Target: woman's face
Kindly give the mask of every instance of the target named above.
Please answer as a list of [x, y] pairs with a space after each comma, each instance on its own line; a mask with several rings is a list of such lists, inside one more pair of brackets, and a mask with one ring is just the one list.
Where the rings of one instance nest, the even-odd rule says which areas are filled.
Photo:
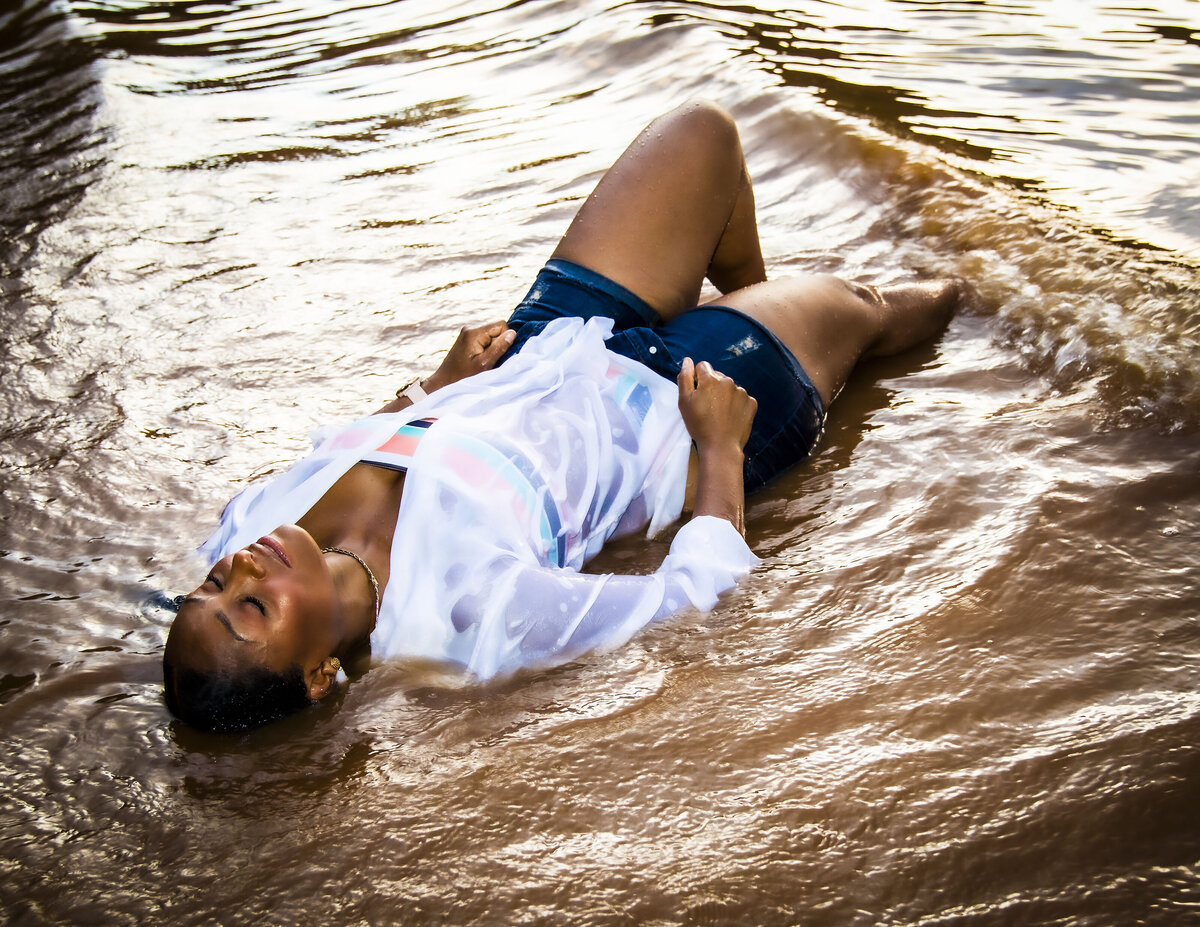
[[167, 642], [168, 657], [197, 670], [238, 669], [255, 663], [279, 673], [297, 663], [309, 679], [310, 672], [332, 653], [340, 640], [341, 608], [330, 572], [319, 547], [309, 533], [294, 525], [287, 525], [214, 564], [203, 583], [182, 601]]

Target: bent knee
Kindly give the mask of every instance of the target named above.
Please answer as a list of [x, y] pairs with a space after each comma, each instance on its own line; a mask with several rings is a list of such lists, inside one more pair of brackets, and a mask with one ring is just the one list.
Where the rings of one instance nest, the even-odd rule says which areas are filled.
[[694, 121], [700, 125], [719, 130], [727, 130], [736, 128], [733, 117], [725, 107], [714, 101], [702, 98], [694, 98], [677, 107], [675, 111], [690, 121]]
[[714, 146], [718, 150], [736, 151], [740, 155], [740, 141], [736, 124], [730, 112], [719, 104], [709, 100], [699, 99], [683, 103], [667, 116], [681, 128], [694, 143]]
[[886, 304], [880, 291], [877, 286], [850, 281], [834, 277], [844, 288], [867, 309], [881, 312], [886, 309]]
[[875, 286], [851, 281], [835, 275], [817, 275], [811, 279], [807, 311], [811, 317], [818, 317], [822, 320], [826, 334], [850, 346], [856, 354], [869, 351], [885, 333], [889, 324], [889, 308], [881, 291]]
[[831, 311], [856, 320], [865, 329], [874, 329], [883, 325], [887, 312], [887, 304], [880, 290], [875, 286], [847, 280], [831, 274], [813, 276], [814, 285], [820, 292], [824, 301]]

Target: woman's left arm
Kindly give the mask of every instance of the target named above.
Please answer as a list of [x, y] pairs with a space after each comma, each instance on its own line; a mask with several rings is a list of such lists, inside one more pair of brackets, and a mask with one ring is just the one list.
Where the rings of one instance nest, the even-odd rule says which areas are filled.
[[[503, 321], [496, 321], [475, 327], [463, 327], [438, 369], [431, 376], [416, 381], [427, 394], [495, 366], [514, 341], [516, 333]], [[375, 414], [399, 411], [412, 405], [413, 401], [402, 393], [402, 389], [396, 397], [377, 410]]]
[[703, 361], [697, 365], [689, 358], [685, 358], [677, 379], [680, 411], [697, 450], [699, 467], [694, 516], [714, 516], [730, 522], [739, 534], [744, 535], [744, 515], [743, 450], [749, 438], [757, 406], [756, 400], [730, 378]]
[[646, 575], [591, 574], [554, 566], [539, 566], [515, 561], [486, 591], [469, 597], [454, 610], [455, 628], [472, 642], [463, 662], [482, 679], [526, 667], [562, 663], [596, 647], [614, 647], [626, 641], [641, 627], [690, 607], [706, 612], [759, 561], [729, 519], [723, 516], [698, 516], [683, 526], [673, 539], [669, 554], [654, 573]]

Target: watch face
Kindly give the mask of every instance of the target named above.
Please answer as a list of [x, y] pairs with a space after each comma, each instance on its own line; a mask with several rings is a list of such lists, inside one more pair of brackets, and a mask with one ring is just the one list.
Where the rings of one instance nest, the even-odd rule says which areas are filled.
[[396, 398], [409, 398], [415, 402], [426, 397], [427, 393], [422, 389], [420, 376], [396, 391]]

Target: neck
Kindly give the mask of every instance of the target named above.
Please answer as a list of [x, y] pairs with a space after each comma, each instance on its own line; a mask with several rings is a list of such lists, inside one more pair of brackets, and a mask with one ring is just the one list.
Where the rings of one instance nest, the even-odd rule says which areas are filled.
[[[343, 626], [341, 639], [335, 651], [335, 655], [344, 656], [366, 643], [376, 623], [378, 602], [371, 580], [374, 576], [374, 571], [364, 556], [365, 567], [349, 554], [326, 547], [323, 552], [334, 582], [343, 611]], [[354, 548], [338, 546], [345, 552]]]

